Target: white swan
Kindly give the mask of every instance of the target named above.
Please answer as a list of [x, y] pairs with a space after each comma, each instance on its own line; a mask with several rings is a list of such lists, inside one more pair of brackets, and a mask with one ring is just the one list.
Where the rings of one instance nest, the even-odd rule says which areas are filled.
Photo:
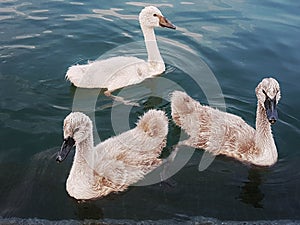
[[135, 57], [114, 57], [103, 60], [95, 61], [86, 65], [76, 65], [69, 67], [65, 77], [72, 82], [75, 86], [83, 88], [107, 88], [106, 95], [110, 96], [113, 91], [120, 88], [141, 82], [146, 79], [160, 74], [165, 71], [165, 65], [158, 48], [154, 31], [154, 27], [165, 27], [173, 29], [177, 28], [167, 20], [162, 14], [159, 9], [153, 6], [147, 6], [139, 13], [139, 21], [143, 34], [148, 55], [148, 59], [147, 63], [143, 60]]
[[130, 185], [142, 179], [148, 173], [160, 165], [162, 160], [158, 158], [163, 148], [166, 144], [166, 136], [168, 132], [168, 119], [163, 111], [155, 110], [150, 110], [142, 116], [134, 129], [130, 130], [119, 135], [108, 139], [94, 147], [93, 145], [92, 122], [85, 114], [78, 112], [71, 113], [64, 119], [64, 142], [57, 156], [56, 161], [61, 162], [65, 159], [72, 148], [75, 144], [76, 148], [73, 164], [66, 182], [66, 189], [70, 196], [80, 200], [97, 198], [105, 196], [112, 192], [124, 191]]
[[275, 143], [272, 134], [270, 124], [274, 124], [278, 118], [276, 107], [281, 96], [278, 82], [272, 78], [265, 78], [259, 84], [256, 89], [256, 95], [258, 100], [256, 118], [256, 130], [250, 126], [238, 116], [224, 112], [202, 105], [183, 92], [177, 91], [173, 92], [171, 99], [171, 103], [172, 117], [176, 124], [182, 128], [190, 137], [186, 140], [179, 144], [181, 144], [203, 149], [215, 155], [220, 154], [235, 158], [241, 161], [261, 166], [272, 166], [277, 160], [278, 155]]

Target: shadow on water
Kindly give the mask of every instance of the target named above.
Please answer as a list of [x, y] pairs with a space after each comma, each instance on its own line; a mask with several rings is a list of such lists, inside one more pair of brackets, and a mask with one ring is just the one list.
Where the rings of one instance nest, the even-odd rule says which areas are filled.
[[259, 170], [255, 168], [251, 168], [248, 172], [248, 180], [244, 182], [244, 185], [240, 188], [242, 189], [238, 199], [244, 203], [249, 204], [255, 207], [256, 208], [263, 208], [263, 206], [262, 199], [263, 201], [265, 195], [261, 191], [260, 187], [262, 183], [262, 179], [261, 174]]
[[[8, 190], [8, 194], [5, 196], [4, 201], [1, 201], [1, 205], [4, 204], [4, 208], [0, 211], [3, 216], [11, 216], [17, 214], [26, 215], [28, 211], [35, 209], [40, 199], [45, 197], [50, 192], [54, 191], [53, 186], [50, 182], [55, 176], [51, 162], [55, 157], [56, 148], [55, 148], [40, 152], [33, 156], [30, 162], [16, 163], [9, 163], [3, 168], [11, 173], [10, 179], [15, 180], [16, 184]], [[45, 191], [42, 195], [41, 190]]]
[[[27, 162], [25, 161], [21, 163], [8, 163], [5, 168], [11, 175], [8, 179], [14, 180], [15, 185], [11, 186], [9, 190], [6, 190], [7, 194], [1, 202], [0, 206], [1, 216], [10, 217], [18, 214], [21, 217], [36, 217], [36, 216], [48, 218], [65, 218], [64, 214], [71, 214], [70, 209], [72, 209], [69, 199], [65, 196], [64, 185], [65, 180], [61, 178], [67, 175], [68, 172], [67, 167], [63, 166], [65, 168], [59, 168], [56, 165], [55, 158], [59, 147], [55, 147], [40, 152], [36, 154]], [[62, 208], [57, 207], [59, 205], [66, 205]]]
[[94, 202], [92, 201], [84, 201], [82, 202], [77, 202], [77, 212], [75, 213], [80, 220], [89, 219], [103, 219], [104, 217], [103, 209]]
[[[57, 219], [70, 219], [70, 218], [83, 220], [84, 219], [99, 219], [103, 218], [103, 212], [101, 206], [92, 201], [79, 202], [69, 197], [65, 190], [65, 183], [69, 172], [69, 168], [73, 157], [71, 155], [70, 159], [66, 159], [66, 163], [62, 164], [57, 164], [55, 161], [56, 155], [59, 147], [56, 147], [36, 153], [27, 164], [6, 163], [5, 168], [1, 168], [2, 172], [5, 170], [11, 174], [9, 181], [1, 180], [8, 185], [6, 192], [9, 193], [1, 200], [0, 207], [0, 217], [11, 217], [18, 214], [20, 218], [39, 217]], [[11, 182], [16, 183], [11, 186]]]

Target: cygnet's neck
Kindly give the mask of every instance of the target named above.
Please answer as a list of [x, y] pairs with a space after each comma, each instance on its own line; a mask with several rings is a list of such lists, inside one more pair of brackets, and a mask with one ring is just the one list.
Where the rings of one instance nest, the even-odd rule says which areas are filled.
[[80, 142], [81, 143], [76, 144], [76, 147], [74, 159], [74, 167], [77, 164], [83, 165], [84, 164], [88, 164], [90, 168], [93, 168], [91, 164], [93, 163], [93, 147], [94, 143], [93, 142], [93, 138], [92, 134], [91, 134], [87, 136], [87, 138]]
[[141, 24], [141, 28], [144, 36], [144, 39], [148, 55], [148, 62], [150, 63], [152, 62], [157, 63], [164, 63], [159, 51], [157, 44], [156, 38], [155, 36], [154, 29], [150, 27], [146, 27], [142, 25]]
[[66, 187], [69, 194], [73, 197], [79, 199], [88, 199], [92, 198], [96, 196], [93, 189], [94, 181], [93, 176], [94, 178], [94, 170], [91, 166], [91, 161], [93, 164], [93, 138], [90, 134], [86, 139], [76, 144], [75, 156], [74, 157], [73, 164], [71, 168], [69, 176], [66, 183]]
[[259, 155], [257, 159], [257, 164], [266, 166], [274, 164], [277, 160], [278, 155], [276, 146], [273, 137], [272, 133], [271, 126], [266, 116], [266, 114], [265, 110], [259, 102], [257, 106], [256, 123], [256, 129], [255, 140], [256, 148], [260, 151]]

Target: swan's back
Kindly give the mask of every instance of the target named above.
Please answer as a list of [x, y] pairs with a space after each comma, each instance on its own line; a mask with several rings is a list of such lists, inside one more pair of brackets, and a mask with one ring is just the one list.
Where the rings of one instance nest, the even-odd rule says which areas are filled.
[[166, 144], [166, 138], [168, 131], [168, 120], [164, 112], [155, 110], [150, 110], [138, 121], [137, 126], [133, 129], [106, 140], [95, 147], [95, 157], [99, 163], [95, 164], [95, 170], [99, 172], [101, 176], [109, 177], [113, 182], [121, 184], [125, 187], [140, 180], [145, 175], [161, 164], [161, 159], [158, 158]]
[[72, 82], [75, 86], [85, 88], [106, 88], [109, 90], [114, 90], [126, 86], [134, 84], [139, 83], [148, 75], [147, 66], [146, 62], [144, 60], [134, 57], [125, 57], [122, 56], [118, 57], [114, 57], [103, 60], [94, 61], [86, 65], [74, 65], [69, 68], [66, 74], [66, 78]]
[[190, 137], [186, 142], [190, 146], [207, 150], [213, 154], [222, 154], [240, 159], [241, 160], [246, 160], [256, 154], [255, 143], [255, 130], [246, 123], [243, 119], [238, 116], [217, 110], [207, 106], [203, 106], [185, 93], [180, 91], [176, 91], [172, 94], [171, 101], [172, 117], [175, 123], [183, 129]]

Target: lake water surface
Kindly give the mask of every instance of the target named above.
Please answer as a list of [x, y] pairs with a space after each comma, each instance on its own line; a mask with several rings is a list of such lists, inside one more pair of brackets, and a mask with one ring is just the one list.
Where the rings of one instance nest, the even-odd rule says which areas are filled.
[[[29, 0], [0, 0], [0, 94], [0, 223], [17, 222], [25, 224], [49, 223], [53, 220], [60, 220], [72, 224], [79, 220], [91, 219], [116, 223], [128, 223], [153, 220], [165, 224], [203, 222], [219, 223], [223, 221], [244, 221], [271, 220], [278, 223], [300, 223], [300, 87], [299, 83], [300, 59], [300, 2], [291, 0], [197, 0], [179, 1], [175, 0], [151, 1], [152, 5], [158, 6], [164, 15], [177, 26], [177, 30], [156, 29], [160, 50], [168, 68], [162, 76], [114, 93], [137, 100], [141, 106], [126, 108], [121, 104], [116, 104], [97, 90], [79, 90], [69, 84], [64, 77], [68, 66], [78, 63], [82, 64], [108, 55], [129, 54], [145, 57], [145, 50], [137, 16], [141, 9], [150, 3], [142, 1], [112, 1], [51, 0], [47, 1]], [[62, 122], [66, 115], [76, 109], [87, 112], [94, 119], [99, 140], [104, 140], [133, 126], [138, 117], [151, 108], [162, 109], [170, 116], [169, 93], [176, 89], [183, 89], [199, 101], [240, 116], [253, 127], [255, 123], [256, 99], [254, 89], [263, 77], [275, 77], [281, 85], [282, 98], [278, 106], [279, 120], [272, 128], [279, 155], [278, 163], [269, 168], [251, 167], [225, 157], [216, 157], [206, 170], [199, 172], [198, 167], [203, 154], [201, 150], [193, 151], [176, 174], [170, 178], [169, 184], [160, 183], [143, 186], [132, 186], [125, 192], [94, 201], [78, 202], [69, 197], [65, 189], [65, 184], [72, 161], [71, 156], [62, 164], [55, 163], [55, 155], [62, 142]], [[168, 143], [162, 157], [166, 157], [180, 138], [181, 130], [170, 121]], [[79, 98], [80, 105], [72, 104]], [[20, 219], [38, 218], [29, 221]], [[124, 127], [120, 126], [121, 121], [125, 122]], [[180, 151], [184, 156], [189, 152]]]

